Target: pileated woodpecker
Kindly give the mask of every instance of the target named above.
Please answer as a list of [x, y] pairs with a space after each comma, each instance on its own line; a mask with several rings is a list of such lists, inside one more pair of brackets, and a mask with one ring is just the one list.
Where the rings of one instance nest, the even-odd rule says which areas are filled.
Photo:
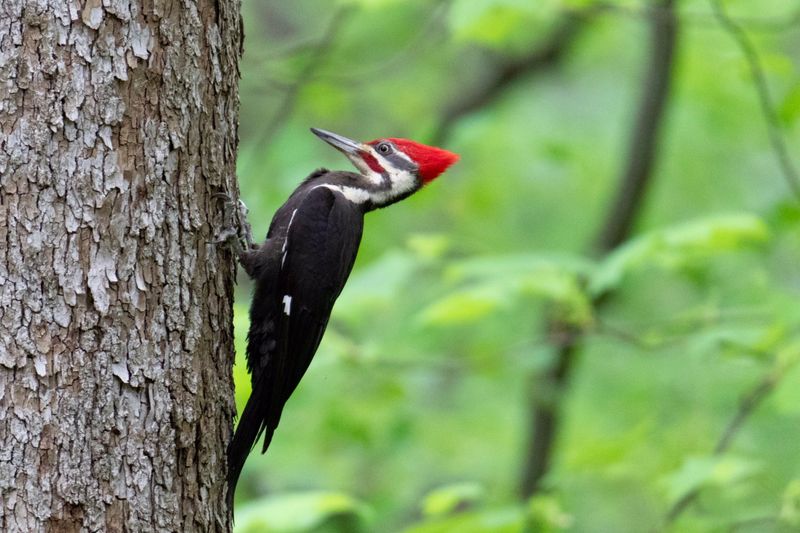
[[[255, 294], [251, 303], [247, 351], [247, 361], [252, 383], [252, 393], [242, 413], [228, 452], [229, 497], [231, 501], [244, 462], [259, 436], [264, 433], [263, 453], [267, 450], [280, 419], [283, 408], [310, 364], [324, 333], [335, 301], [344, 286], [355, 260], [362, 233], [364, 214], [406, 198], [437, 177], [459, 158], [455, 153], [404, 139], [387, 138], [361, 143], [327, 131], [312, 128], [312, 132], [341, 152], [351, 161], [359, 172], [316, 170], [304, 180], [274, 215], [264, 243], [254, 247], [249, 236], [249, 226], [240, 220], [245, 235], [227, 234], [244, 269], [256, 282]], [[239, 238], [245, 238], [246, 249], [242, 248]]]

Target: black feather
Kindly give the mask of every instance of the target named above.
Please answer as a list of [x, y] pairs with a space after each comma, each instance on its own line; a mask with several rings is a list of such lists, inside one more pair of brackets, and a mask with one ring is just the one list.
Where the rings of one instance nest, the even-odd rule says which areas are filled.
[[265, 243], [256, 250], [243, 254], [242, 263], [249, 274], [256, 279], [256, 288], [250, 311], [250, 329], [248, 335], [247, 360], [253, 386], [253, 391], [242, 413], [228, 452], [229, 498], [232, 502], [234, 490], [247, 456], [263, 432], [265, 436], [262, 453], [266, 451], [279, 422], [284, 406], [306, 371], [321, 341], [335, 301], [344, 286], [355, 260], [363, 229], [364, 207], [349, 201], [344, 196], [321, 185], [352, 181], [353, 173], [320, 171], [309, 176], [275, 214]]

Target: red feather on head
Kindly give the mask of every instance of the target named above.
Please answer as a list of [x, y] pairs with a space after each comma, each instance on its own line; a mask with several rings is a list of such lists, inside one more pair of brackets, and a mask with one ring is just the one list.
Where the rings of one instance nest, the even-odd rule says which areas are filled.
[[[419, 174], [422, 179], [423, 183], [428, 183], [436, 178], [459, 159], [459, 155], [440, 148], [426, 145], [406, 139], [396, 138], [387, 138], [386, 140], [391, 142], [401, 151], [410, 157], [419, 166]], [[373, 145], [378, 143], [382, 140], [376, 140], [367, 144]]]

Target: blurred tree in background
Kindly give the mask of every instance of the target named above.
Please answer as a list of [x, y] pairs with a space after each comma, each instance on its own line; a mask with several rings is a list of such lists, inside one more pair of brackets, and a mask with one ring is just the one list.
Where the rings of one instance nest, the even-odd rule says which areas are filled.
[[[317, 167], [348, 168], [347, 161], [307, 132], [312, 125], [362, 139], [399, 135], [441, 145], [463, 155], [457, 166], [415, 198], [369, 216], [357, 267], [338, 303], [321, 350], [288, 406], [267, 456], [251, 455], [237, 493], [237, 531], [580, 532], [704, 531], [793, 531], [800, 528], [800, 305], [800, 180], [800, 3], [788, 0], [657, 0], [650, 1], [534, 0], [246, 0], [239, 177], [255, 231], [264, 235], [271, 215], [304, 176]], [[241, 285], [237, 297], [238, 354], [243, 357], [250, 286]], [[234, 370], [240, 409], [249, 393], [249, 381], [241, 361]]]

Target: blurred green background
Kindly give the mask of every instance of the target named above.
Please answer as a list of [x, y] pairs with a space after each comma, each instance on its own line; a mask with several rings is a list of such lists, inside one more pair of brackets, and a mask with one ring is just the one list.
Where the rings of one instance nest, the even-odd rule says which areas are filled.
[[[319, 166], [348, 169], [350, 163], [307, 131], [313, 125], [361, 140], [394, 135], [438, 144], [463, 156], [457, 165], [410, 200], [368, 215], [359, 258], [316, 358], [285, 410], [268, 455], [251, 454], [236, 493], [236, 531], [578, 532], [723, 531], [800, 531], [800, 334], [800, 203], [769, 139], [773, 136], [800, 166], [800, 3], [788, 0], [732, 0], [721, 3], [735, 27], [724, 27], [712, 1], [681, 0], [673, 6], [679, 25], [671, 87], [644, 191], [626, 241], [609, 252], [592, 247], [599, 230], [614, 213], [613, 199], [635, 150], [632, 146], [646, 74], [656, 61], [651, 51], [652, 21], [665, 14], [654, 3], [545, 0], [242, 0], [246, 52], [242, 61], [239, 179], [255, 233], [261, 239], [275, 210], [306, 175]], [[236, 396], [240, 410], [250, 392], [243, 357], [251, 286], [241, 272], [236, 297]], [[544, 443], [553, 458], [534, 487], [522, 481], [542, 451], [531, 435], [531, 418], [549, 412], [555, 421], [555, 438]], [[771, 100], [769, 111], [763, 110], [741, 38], [756, 52]], [[563, 381], [551, 378], [565, 339], [576, 344]], [[551, 43], [557, 51], [543, 60], [536, 54]]]

